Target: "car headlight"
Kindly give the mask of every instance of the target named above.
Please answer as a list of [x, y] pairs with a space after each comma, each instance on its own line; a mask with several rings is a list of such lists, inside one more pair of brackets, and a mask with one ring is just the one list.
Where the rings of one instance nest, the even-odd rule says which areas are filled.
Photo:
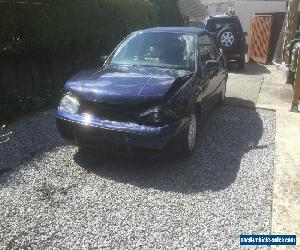
[[142, 120], [146, 122], [150, 122], [157, 123], [161, 121], [161, 108], [160, 106], [156, 106], [154, 107], [149, 109], [140, 114], [139, 117]]
[[176, 117], [175, 113], [168, 109], [164, 107], [160, 106], [155, 106], [143, 112], [139, 115], [139, 120], [144, 123], [147, 124], [155, 124], [166, 123], [170, 121], [175, 120], [177, 116]]
[[75, 97], [69, 94], [66, 94], [61, 100], [59, 107], [59, 110], [63, 111], [68, 113], [75, 114], [78, 112], [80, 105], [79, 100]]

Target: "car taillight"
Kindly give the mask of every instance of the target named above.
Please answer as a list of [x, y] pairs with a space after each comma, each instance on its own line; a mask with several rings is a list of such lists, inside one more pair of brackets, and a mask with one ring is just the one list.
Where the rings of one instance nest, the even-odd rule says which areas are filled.
[[242, 44], [244, 42], [244, 38], [245, 37], [241, 36], [240, 41]]

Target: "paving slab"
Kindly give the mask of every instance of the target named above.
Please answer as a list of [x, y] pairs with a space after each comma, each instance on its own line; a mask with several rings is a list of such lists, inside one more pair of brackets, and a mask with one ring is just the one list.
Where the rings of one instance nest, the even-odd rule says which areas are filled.
[[273, 191], [272, 220], [272, 233], [277, 234], [296, 234], [298, 239], [297, 247], [274, 247], [274, 249], [300, 249], [300, 113], [294, 113], [290, 112], [291, 103], [293, 92], [292, 86], [285, 84], [286, 80], [286, 76], [283, 70], [272, 65], [246, 64], [245, 72], [241, 72], [237, 74], [234, 72], [230, 73], [228, 88], [228, 99], [232, 98], [238, 100], [243, 99], [242, 105], [252, 107], [276, 110], [276, 123], [275, 156], [274, 168]]
[[235, 70], [234, 68], [230, 70], [229, 79], [228, 78], [227, 88], [226, 99], [225, 103], [229, 105], [242, 106], [247, 106], [254, 107], [259, 97], [260, 90], [266, 74], [271, 72], [263, 66], [251, 63], [247, 63], [249, 64], [245, 64], [245, 70]]
[[[285, 84], [286, 78], [284, 71], [274, 66], [267, 66], [273, 74], [267, 75], [263, 83], [257, 104], [257, 107], [276, 110], [276, 146], [275, 153], [274, 176], [273, 198], [272, 215], [272, 233], [277, 234], [297, 234], [297, 247], [280, 247], [280, 249], [300, 249], [300, 113], [296, 113], [290, 112], [291, 103], [293, 92], [292, 86]], [[279, 249], [278, 247], [274, 248]]]

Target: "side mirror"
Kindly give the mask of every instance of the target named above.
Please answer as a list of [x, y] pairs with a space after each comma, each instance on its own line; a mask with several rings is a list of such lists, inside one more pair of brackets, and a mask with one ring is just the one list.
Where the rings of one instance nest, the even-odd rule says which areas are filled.
[[220, 63], [218, 61], [212, 60], [208, 60], [205, 64], [204, 68], [206, 72], [207, 71], [214, 70], [219, 68], [220, 67]]
[[221, 48], [219, 48], [219, 55], [223, 55], [223, 49]]
[[108, 58], [108, 56], [107, 55], [103, 55], [101, 56], [100, 57], [100, 64], [103, 65]]

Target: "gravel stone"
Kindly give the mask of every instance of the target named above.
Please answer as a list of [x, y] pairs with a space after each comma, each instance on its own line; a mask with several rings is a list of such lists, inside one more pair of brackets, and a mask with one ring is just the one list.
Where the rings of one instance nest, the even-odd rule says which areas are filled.
[[[76, 147], [65, 144], [56, 131], [53, 111], [42, 112], [9, 126], [4, 130], [13, 132], [9, 141], [0, 145], [0, 249], [179, 249], [239, 249], [239, 234], [270, 234], [271, 223], [272, 180], [274, 155], [275, 113], [272, 111], [224, 106], [216, 110], [203, 125], [194, 155], [188, 159], [170, 155], [157, 159], [128, 159], [99, 153], [79, 151]], [[265, 246], [255, 249], [270, 249]]]

